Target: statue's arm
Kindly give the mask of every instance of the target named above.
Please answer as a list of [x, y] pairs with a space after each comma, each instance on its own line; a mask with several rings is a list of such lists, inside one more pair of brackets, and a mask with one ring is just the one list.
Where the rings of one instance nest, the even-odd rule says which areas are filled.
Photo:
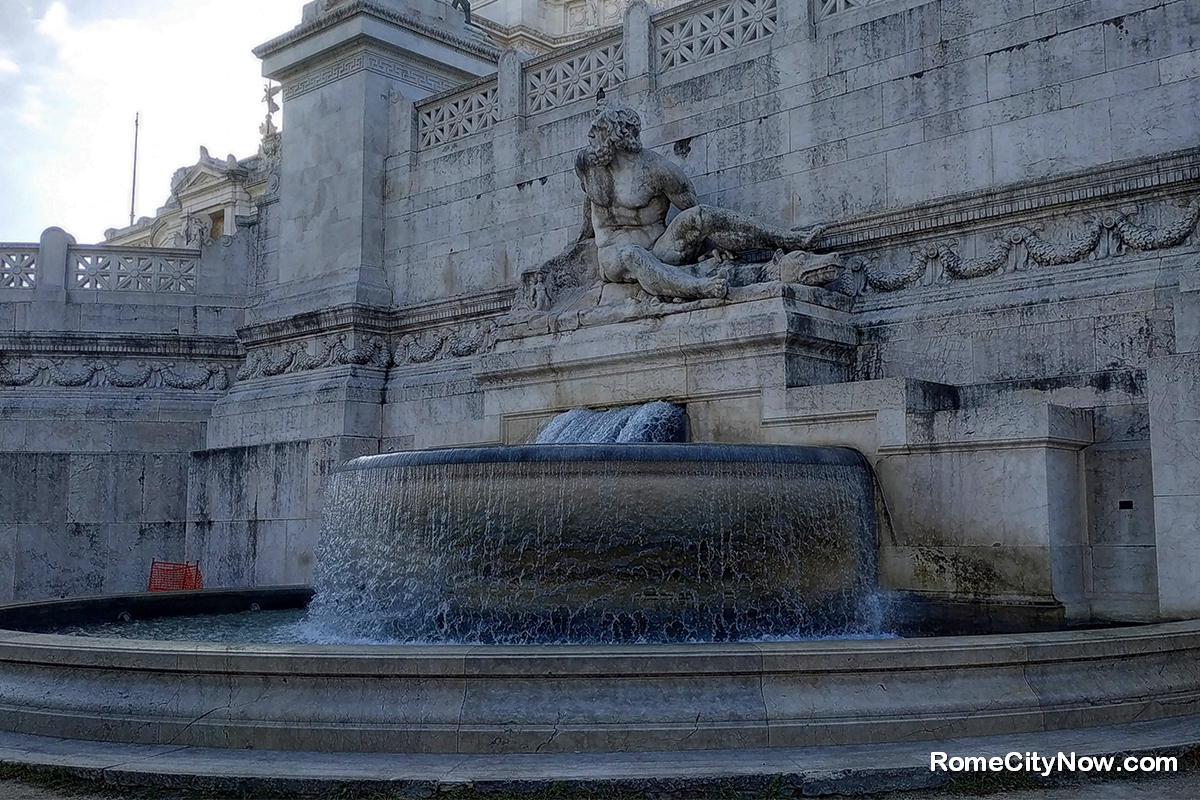
[[582, 241], [595, 238], [595, 233], [592, 218], [592, 208], [590, 199], [585, 196], [583, 208], [583, 219], [577, 241]]
[[661, 188], [673, 204], [682, 211], [695, 206], [699, 204], [693, 185], [681, 168], [672, 162], [663, 159], [660, 163], [658, 172]]
[[[577, 241], [595, 238], [595, 234], [592, 216], [592, 207], [590, 198], [587, 196], [585, 187], [585, 196], [583, 208], [583, 219]], [[581, 150], [576, 153], [575, 164], [575, 171], [582, 187], [584, 187], [584, 181], [587, 165], [586, 150]]]

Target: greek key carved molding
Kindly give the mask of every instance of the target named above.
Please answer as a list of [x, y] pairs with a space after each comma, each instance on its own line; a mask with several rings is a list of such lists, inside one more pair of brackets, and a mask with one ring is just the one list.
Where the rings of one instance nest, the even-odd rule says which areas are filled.
[[111, 359], [14, 357], [10, 354], [0, 354], [0, 387], [49, 387], [72, 388], [92, 387], [131, 388], [164, 388], [193, 391], [226, 391], [230, 385], [227, 367], [218, 363], [136, 362], [130, 364]]
[[336, 81], [365, 70], [423, 88], [434, 93], [450, 90], [456, 84], [432, 72], [418, 68], [414, 65], [387, 58], [377, 53], [357, 52], [284, 85], [284, 99], [289, 100], [304, 95]]
[[1184, 243], [1195, 230], [1200, 219], [1200, 196], [1188, 202], [1181, 217], [1160, 227], [1141, 225], [1133, 221], [1133, 212], [1115, 211], [1097, 215], [1090, 220], [1083, 232], [1070, 241], [1059, 243], [1047, 241], [1031, 226], [1014, 226], [1000, 233], [983, 256], [963, 259], [957, 252], [960, 243], [954, 240], [946, 240], [914, 248], [909, 265], [894, 271], [885, 270], [866, 258], [862, 264], [867, 286], [876, 292], [891, 292], [913, 285], [926, 274], [932, 261], [940, 274], [954, 280], [974, 279], [996, 273], [1010, 263], [1018, 247], [1015, 270], [1025, 269], [1029, 262], [1044, 267], [1077, 263], [1092, 255], [1111, 255], [1123, 248], [1141, 251], [1148, 251], [1178, 246]]

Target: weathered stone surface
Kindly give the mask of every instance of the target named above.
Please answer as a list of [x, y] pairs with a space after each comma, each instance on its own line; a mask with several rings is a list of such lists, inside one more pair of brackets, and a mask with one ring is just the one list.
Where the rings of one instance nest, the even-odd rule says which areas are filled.
[[[1200, 588], [1187, 572], [1200, 464], [1190, 451], [1200, 319], [1197, 291], [1197, 11], [1191, 0], [1096, 2], [1010, 0], [977, 7], [959, 0], [885, 0], [847, 9], [736, 0], [740, 11], [707, 30], [698, 5], [658, 18], [636, 5], [620, 28], [532, 60], [497, 53], [444, 4], [425, 3], [424, 24], [396, 15], [396, 2], [310, 6], [304, 26], [264, 46], [265, 72], [282, 80], [287, 127], [263, 141], [267, 180], [252, 220], [235, 214], [236, 235], [188, 249], [87, 248], [55, 228], [37, 245], [4, 247], [0, 287], [0, 449], [13, 492], [0, 498], [0, 525], [31, 545], [0, 565], [0, 598], [133, 587], [146, 556], [201, 558], [210, 585], [308, 579], [326, 474], [342, 458], [389, 449], [523, 441], [554, 411], [666, 399], [686, 405], [699, 440], [854, 445], [873, 459], [895, 520], [883, 563], [889, 585], [970, 599], [982, 587], [1011, 603], [1062, 603], [1073, 614], [1137, 620], [1200, 610]], [[846, 267], [830, 291], [804, 286], [801, 267], [750, 276], [723, 301], [658, 302], [633, 286], [597, 286], [585, 252], [542, 274], [534, 269], [578, 237], [584, 196], [574, 171], [600, 88], [637, 109], [646, 156], [691, 179], [696, 201], [795, 227], [835, 221], [811, 247]], [[202, 160], [185, 180], [237, 176]]]
[[[880, 641], [728, 644], [723, 646], [531, 647], [497, 653], [488, 648], [361, 647], [193, 644], [181, 655], [178, 643], [144, 642], [135, 648], [115, 648], [105, 640], [54, 637], [9, 630], [0, 635], [0, 655], [9, 666], [0, 675], [0, 691], [6, 699], [5, 728], [26, 734], [162, 745], [299, 751], [403, 753], [567, 753], [675, 751], [934, 740], [952, 734], [991, 736], [1104, 725], [1192, 713], [1198, 681], [1196, 623], [1187, 622], [1151, 628]], [[240, 592], [232, 600], [244, 608], [256, 595]]]

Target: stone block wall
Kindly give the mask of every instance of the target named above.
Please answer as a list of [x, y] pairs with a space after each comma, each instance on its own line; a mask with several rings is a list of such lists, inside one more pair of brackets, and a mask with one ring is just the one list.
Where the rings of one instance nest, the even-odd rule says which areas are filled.
[[379, 452], [377, 439], [323, 438], [221, 449], [197, 450], [189, 460], [187, 481], [186, 538], [184, 549], [188, 559], [201, 562], [207, 586], [243, 586], [310, 583], [322, 520], [323, 492], [326, 476], [344, 460]]
[[[888, 584], [966, 600], [983, 594], [1064, 606], [1071, 615], [1132, 618], [1200, 612], [1200, 587], [1185, 570], [1197, 551], [1190, 432], [1200, 326], [1194, 279], [1200, 216], [1199, 8], [1189, 0], [1009, 0], [989, 5], [957, 0], [882, 0], [839, 11], [806, 0], [699, 0], [653, 16], [644, 4], [631, 5], [622, 28], [532, 60], [505, 52], [493, 77], [487, 48], [438, 39], [445, 62], [436, 76], [397, 68], [401, 38], [325, 51], [301, 28], [267, 47], [286, 88], [283, 183], [261, 203], [255, 237], [204, 252], [196, 292], [124, 293], [101, 285], [98, 261], [67, 270], [74, 243], [50, 235], [34, 260], [65, 265], [18, 286], [2, 283], [0, 395], [29, 397], [54, 445], [32, 443], [14, 417], [0, 420], [0, 449], [51, 459], [28, 467], [52, 476], [132, 472], [132, 453], [163, 454], [148, 470], [174, 476], [188, 451], [185, 557], [201, 560], [210, 586], [310, 580], [324, 477], [338, 460], [381, 450], [522, 441], [548, 415], [575, 405], [605, 406], [663, 398], [686, 404], [697, 440], [849, 445], [868, 453], [895, 508], [894, 538], [883, 544]], [[641, 112], [645, 144], [681, 164], [702, 199], [789, 226], [831, 222], [818, 248], [841, 253], [865, 291], [853, 298], [789, 286], [744, 294], [725, 305], [637, 312], [637, 298], [596, 289], [595, 309], [516, 330], [504, 320], [523, 275], [573, 242], [582, 221], [582, 197], [572, 167], [602, 87]], [[135, 541], [152, 518], [97, 511], [103, 491], [122, 498], [129, 487], [101, 480], [78, 524], [101, 525], [91, 542], [64, 517], [60, 553], [79, 587], [94, 581], [99, 541]], [[119, 416], [128, 393], [188, 405], [162, 415], [159, 433]], [[97, 435], [110, 461], [67, 463]], [[695, 21], [721, 10], [719, 35]], [[111, 435], [77, 421], [110, 417]]]
[[34, 439], [24, 444], [10, 442], [0, 456], [0, 476], [10, 488], [0, 508], [0, 601], [33, 599], [145, 590], [151, 559], [182, 560], [184, 552], [188, 463], [191, 451], [202, 443], [203, 411], [173, 422], [141, 423], [127, 420], [81, 421], [22, 419]]
[[0, 332], [0, 476], [10, 488], [0, 506], [0, 601], [145, 590], [151, 561], [183, 559], [190, 453], [202, 447], [212, 406], [227, 388], [239, 358], [236, 331], [246, 299], [249, 234], [214, 242], [198, 251], [78, 246], [66, 232], [50, 228], [38, 245], [1, 246], [6, 268], [0, 282], [3, 328]]
[[[695, 182], [702, 200], [794, 225], [834, 221], [1146, 158], [1196, 146], [1197, 96], [1194, 43], [1200, 30], [1200, 12], [1188, 0], [1140, 0], [1119, 4], [1020, 1], [979, 9], [956, 0], [877, 4], [874, 20], [842, 29], [809, 22], [807, 3], [770, 3], [773, 32], [709, 56], [676, 56], [695, 42], [677, 31], [688, 16], [720, 3], [691, 4], [653, 18], [632, 11], [625, 25], [622, 56], [604, 73], [597, 54], [582, 72], [592, 87], [611, 83], [643, 115], [645, 143], [679, 162]], [[419, 130], [398, 140], [388, 160], [384, 260], [399, 306], [511, 284], [515, 275], [561, 250], [578, 230], [582, 197], [572, 170], [573, 152], [583, 145], [595, 95], [577, 86], [570, 102], [543, 103], [532, 74], [544, 74], [546, 57], [522, 65], [511, 59], [490, 83], [424, 100], [402, 124]], [[474, 126], [420, 136], [421, 120], [437, 109], [487, 95], [491, 111]], [[602, 40], [572, 50], [604, 53], [614, 43]], [[754, 0], [738, 0], [754, 12]]]

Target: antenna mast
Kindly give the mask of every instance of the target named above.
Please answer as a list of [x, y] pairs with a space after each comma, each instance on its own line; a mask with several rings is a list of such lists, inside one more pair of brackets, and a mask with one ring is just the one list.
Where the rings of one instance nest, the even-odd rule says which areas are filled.
[[134, 225], [137, 179], [137, 169], [138, 145], [140, 118], [140, 111], [135, 114], [135, 128], [132, 181], [130, 215], [130, 226]]

